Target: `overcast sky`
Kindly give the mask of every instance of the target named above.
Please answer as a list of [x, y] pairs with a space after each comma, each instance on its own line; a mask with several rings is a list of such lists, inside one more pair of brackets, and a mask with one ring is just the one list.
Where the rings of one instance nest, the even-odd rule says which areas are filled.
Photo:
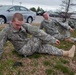
[[16, 5], [20, 5], [20, 2], [22, 6], [26, 6], [28, 8], [34, 7], [37, 8], [38, 6], [44, 9], [45, 10], [55, 10], [60, 9], [60, 5], [62, 2], [62, 0], [0, 0], [0, 5], [13, 5], [11, 4]]

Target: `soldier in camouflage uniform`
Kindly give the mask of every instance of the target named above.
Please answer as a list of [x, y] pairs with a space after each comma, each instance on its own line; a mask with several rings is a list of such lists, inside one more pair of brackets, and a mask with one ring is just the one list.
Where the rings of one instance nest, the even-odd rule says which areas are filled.
[[69, 26], [67, 22], [66, 23], [60, 22], [58, 22], [58, 21], [54, 19], [50, 19], [48, 13], [44, 13], [43, 16], [44, 20], [41, 22], [40, 29], [44, 29], [46, 33], [47, 33], [56, 38], [56, 39], [63, 40], [73, 43], [76, 41], [76, 37], [74, 40], [71, 36], [70, 38], [70, 32], [74, 31], [74, 29], [73, 29]]
[[74, 29], [76, 29], [76, 19], [72, 18], [71, 17], [68, 21], [69, 26], [70, 26]]
[[[50, 35], [47, 34], [42, 30], [35, 26], [33, 26], [29, 24], [26, 23], [25, 25], [24, 22], [23, 15], [19, 13], [15, 13], [12, 20], [11, 24], [7, 25], [0, 33], [0, 56], [2, 55], [3, 51], [3, 47], [7, 40], [11, 42], [16, 50], [20, 55], [24, 55], [25, 57], [31, 55], [36, 52], [41, 53], [45, 53], [49, 54], [62, 56], [73, 57], [74, 55], [75, 49], [75, 45], [73, 45], [71, 49], [69, 51], [65, 51], [61, 49], [59, 49], [51, 45], [50, 44], [53, 43], [59, 44], [59, 40], [56, 39]], [[32, 37], [30, 38], [29, 39], [27, 35], [29, 34], [32, 34]], [[48, 44], [46, 43], [50, 43]]]

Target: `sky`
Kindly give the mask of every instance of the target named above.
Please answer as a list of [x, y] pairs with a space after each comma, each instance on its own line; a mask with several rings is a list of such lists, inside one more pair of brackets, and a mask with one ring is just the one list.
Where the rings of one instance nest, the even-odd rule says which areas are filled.
[[51, 10], [55, 11], [56, 10], [60, 10], [61, 6], [60, 6], [62, 2], [62, 0], [0, 0], [0, 5], [21, 5], [26, 7], [29, 8], [35, 7], [37, 10], [38, 7], [42, 8], [47, 11], [47, 10]]

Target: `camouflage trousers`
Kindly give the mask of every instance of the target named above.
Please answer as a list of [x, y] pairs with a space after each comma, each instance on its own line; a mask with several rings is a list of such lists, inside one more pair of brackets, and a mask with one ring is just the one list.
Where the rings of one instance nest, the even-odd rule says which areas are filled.
[[18, 53], [25, 56], [25, 57], [31, 55], [36, 52], [41, 53], [45, 53], [53, 55], [57, 55], [62, 56], [63, 54], [63, 53], [62, 49], [59, 49], [49, 44], [42, 44], [40, 40], [36, 38], [32, 38], [27, 42], [28, 43], [24, 45], [21, 50], [20, 49]]
[[62, 40], [63, 40], [67, 38], [70, 38], [70, 31], [65, 29], [66, 28], [61, 27], [58, 29], [59, 33], [57, 34], [51, 35], [57, 39]]

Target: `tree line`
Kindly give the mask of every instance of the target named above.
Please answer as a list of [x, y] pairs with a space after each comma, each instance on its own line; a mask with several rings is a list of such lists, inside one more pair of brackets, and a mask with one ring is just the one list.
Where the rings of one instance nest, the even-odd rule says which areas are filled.
[[34, 7], [33, 7], [29, 9], [35, 12], [41, 11], [45, 11], [41, 8], [39, 6], [37, 9]]

